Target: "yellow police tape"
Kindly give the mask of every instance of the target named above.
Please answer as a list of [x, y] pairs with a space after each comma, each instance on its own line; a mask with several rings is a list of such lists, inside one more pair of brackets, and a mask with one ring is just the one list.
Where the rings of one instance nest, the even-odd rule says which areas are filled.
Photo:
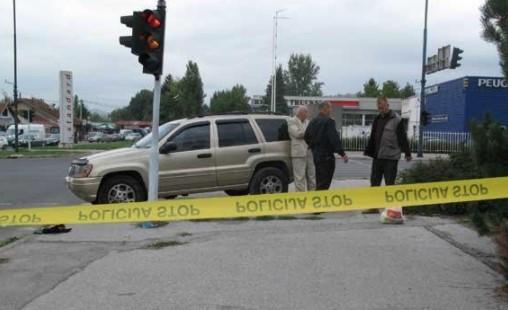
[[194, 199], [183, 199], [108, 205], [85, 205], [62, 207], [0, 210], [0, 226], [17, 226], [61, 224], [124, 223], [130, 223], [150, 221], [168, 221], [267, 216], [287, 215], [320, 212], [339, 212], [374, 208], [405, 207], [508, 198], [508, 177], [415, 184], [377, 187], [338, 189], [326, 191], [264, 195], [253, 195], [238, 197], [225, 197]]

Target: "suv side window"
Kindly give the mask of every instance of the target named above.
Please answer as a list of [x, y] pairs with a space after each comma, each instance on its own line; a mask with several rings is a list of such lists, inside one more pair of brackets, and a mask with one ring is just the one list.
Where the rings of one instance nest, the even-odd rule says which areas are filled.
[[283, 119], [256, 119], [256, 122], [260, 128], [265, 138], [266, 142], [270, 142], [285, 141], [290, 140], [288, 130], [287, 120]]
[[253, 144], [257, 144], [258, 142], [251, 125], [247, 120], [227, 120], [223, 121], [217, 121], [218, 134], [219, 140], [219, 147], [227, 147], [245, 145]]
[[181, 152], [195, 150], [206, 149], [210, 149], [210, 124], [202, 124], [194, 126], [185, 128], [170, 140], [176, 144], [177, 148], [176, 152]]

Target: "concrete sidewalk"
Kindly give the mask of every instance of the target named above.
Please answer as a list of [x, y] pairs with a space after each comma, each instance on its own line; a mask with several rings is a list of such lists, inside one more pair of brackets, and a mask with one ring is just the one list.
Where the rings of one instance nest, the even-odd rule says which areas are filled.
[[[0, 265], [0, 309], [145, 309], [506, 309], [508, 305], [498, 294], [498, 288], [504, 284], [502, 276], [493, 270], [496, 262], [494, 245], [490, 239], [479, 236], [469, 228], [444, 218], [409, 217], [405, 225], [393, 226], [380, 224], [378, 216], [351, 212], [301, 216], [295, 219], [273, 220], [175, 222], [157, 229], [140, 229], [131, 224], [74, 226], [70, 234], [33, 236], [0, 250], [0, 258], [8, 258], [7, 262]], [[352, 181], [334, 181], [334, 187], [367, 186], [367, 180]]]

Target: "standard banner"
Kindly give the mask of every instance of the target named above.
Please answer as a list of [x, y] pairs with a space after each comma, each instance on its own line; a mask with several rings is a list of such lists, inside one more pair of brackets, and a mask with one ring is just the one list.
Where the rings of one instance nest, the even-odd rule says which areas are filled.
[[132, 223], [150, 221], [169, 221], [268, 216], [289, 215], [322, 212], [340, 212], [375, 208], [406, 207], [508, 198], [508, 177], [494, 178], [391, 186], [344, 189], [338, 189], [326, 191], [264, 195], [252, 195], [237, 197], [229, 197], [165, 200], [153, 202], [143, 202], [123, 204], [95, 205], [5, 210], [0, 211], [0, 226], [19, 226], [60, 224]]

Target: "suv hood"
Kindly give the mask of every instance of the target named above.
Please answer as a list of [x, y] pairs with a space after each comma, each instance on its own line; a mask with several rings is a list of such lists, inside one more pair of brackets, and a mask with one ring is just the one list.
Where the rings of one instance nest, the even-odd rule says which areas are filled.
[[113, 150], [98, 153], [83, 157], [92, 163], [100, 161], [110, 161], [108, 160], [122, 161], [131, 159], [135, 157], [139, 157], [144, 155], [148, 157], [149, 149], [125, 148]]

